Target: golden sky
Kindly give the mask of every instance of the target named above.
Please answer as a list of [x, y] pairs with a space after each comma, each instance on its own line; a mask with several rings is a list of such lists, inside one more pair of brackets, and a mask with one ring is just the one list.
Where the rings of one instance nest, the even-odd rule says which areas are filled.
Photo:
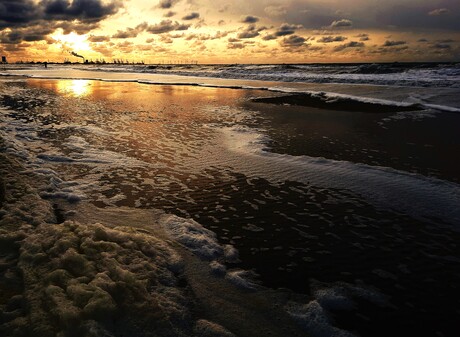
[[149, 63], [172, 62], [227, 63], [277, 63], [332, 62], [421, 61], [460, 61], [460, 0], [280, 0], [152, 0], [0, 0], [0, 54], [6, 56], [10, 62], [21, 61], [83, 61], [77, 54], [88, 60], [104, 60], [108, 62], [119, 59]]

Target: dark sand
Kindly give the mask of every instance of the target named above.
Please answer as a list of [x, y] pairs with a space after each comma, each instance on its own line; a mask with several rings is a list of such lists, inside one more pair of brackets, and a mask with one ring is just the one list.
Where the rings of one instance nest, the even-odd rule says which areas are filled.
[[315, 95], [307, 94], [295, 94], [291, 95], [276, 97], [258, 98], [253, 100], [254, 102], [275, 104], [280, 105], [296, 105], [313, 108], [328, 110], [359, 112], [391, 113], [406, 111], [417, 111], [423, 108], [415, 104], [407, 106], [401, 106], [389, 105], [378, 103], [372, 103], [356, 101], [350, 98], [332, 99], [328, 99], [326, 95], [322, 94]]
[[[326, 103], [322, 100], [306, 95], [295, 95], [278, 97], [259, 98], [245, 104], [243, 107], [263, 113], [274, 127], [269, 128], [271, 140], [271, 152], [286, 153], [293, 155], [305, 155], [394, 168], [460, 183], [460, 162], [455, 154], [460, 153], [460, 134], [457, 129], [460, 122], [460, 113], [434, 112], [430, 117], [419, 113], [418, 107], [390, 107], [374, 104], [351, 103], [347, 102]], [[414, 111], [400, 114], [405, 111]]]

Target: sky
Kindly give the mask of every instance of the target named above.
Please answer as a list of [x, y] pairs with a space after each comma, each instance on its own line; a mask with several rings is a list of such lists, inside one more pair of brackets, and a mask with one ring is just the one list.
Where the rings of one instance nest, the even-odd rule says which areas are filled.
[[26, 61], [70, 62], [124, 60], [149, 63], [260, 63], [359, 62], [460, 61], [460, 0], [202, 0], [0, 0], [0, 54], [6, 56], [9, 62]]

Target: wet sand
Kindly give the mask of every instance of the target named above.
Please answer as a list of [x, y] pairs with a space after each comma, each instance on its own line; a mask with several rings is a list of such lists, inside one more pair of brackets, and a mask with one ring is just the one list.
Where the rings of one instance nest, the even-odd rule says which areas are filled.
[[279, 153], [287, 153], [293, 155], [306, 155], [314, 157], [322, 157], [393, 168], [448, 180], [460, 183], [460, 163], [454, 154], [460, 152], [460, 135], [457, 131], [457, 126], [460, 121], [460, 113], [439, 112], [425, 113], [417, 106], [405, 107], [388, 107], [383, 105], [354, 102], [350, 103], [345, 102], [327, 103], [323, 100], [304, 95], [258, 98], [244, 105], [248, 109], [262, 111], [272, 124], [280, 127], [270, 129], [271, 151]]
[[[6, 85], [15, 87], [1, 98], [5, 135], [10, 143], [5, 158], [15, 154], [18, 164], [5, 165], [5, 193], [1, 217], [2, 229], [12, 230], [10, 214], [15, 214], [19, 226], [25, 226], [18, 237], [7, 233], [6, 241], [16, 248], [6, 250], [4, 276], [12, 264], [18, 273], [9, 280], [29, 290], [25, 295], [22, 287], [6, 292], [1, 304], [9, 307], [4, 313], [9, 322], [2, 328], [9, 333], [20, 326], [29, 313], [23, 301], [35, 300], [29, 289], [40, 290], [37, 283], [23, 282], [17, 266], [20, 250], [31, 251], [31, 240], [45, 239], [47, 233], [59, 235], [60, 224], [71, 240], [84, 240], [84, 235], [69, 233], [64, 221], [76, 221], [81, 232], [96, 238], [96, 230], [128, 237], [134, 248], [144, 240], [160, 240], [182, 257], [183, 269], [164, 279], [172, 281], [171, 297], [184, 321], [168, 321], [164, 313], [142, 317], [142, 304], [134, 311], [139, 317], [129, 316], [131, 302], [108, 292], [120, 309], [95, 313], [96, 321], [110, 331], [118, 326], [108, 322], [115, 317], [126, 316], [122, 327], [149, 326], [156, 319], [177, 324], [186, 335], [199, 335], [210, 326], [201, 319], [219, 324], [214, 330], [227, 337], [225, 329], [239, 336], [267, 335], [332, 334], [347, 330], [362, 336], [404, 336], [415, 332], [419, 336], [431, 336], [438, 332], [450, 337], [457, 321], [459, 268], [458, 230], [448, 221], [418, 217], [383, 206], [377, 207], [356, 191], [307, 183], [302, 176], [318, 177], [305, 166], [288, 166], [302, 156], [317, 158], [318, 169], [338, 165], [337, 174], [358, 163], [407, 171], [407, 179], [418, 179], [417, 174], [458, 183], [458, 162], [453, 154], [458, 152], [457, 114], [448, 114], [373, 110], [318, 106], [300, 98], [276, 98], [277, 94], [264, 91], [60, 80], [28, 80]], [[211, 274], [209, 265], [182, 243], [165, 234], [158, 214], [164, 213], [193, 219], [214, 232], [220, 245], [231, 245], [239, 251], [239, 261], [224, 262], [229, 273], [225, 278]], [[221, 131], [235, 130], [267, 138], [265, 151], [252, 153], [230, 151]], [[234, 280], [244, 283], [233, 270], [256, 271], [256, 292], [235, 287]], [[61, 326], [85, 328], [77, 307], [71, 316], [64, 316]], [[27, 182], [20, 193], [12, 193], [12, 180]], [[43, 313], [45, 322], [55, 322], [60, 312]], [[140, 264], [138, 273], [120, 260], [118, 265], [141, 277], [144, 270]], [[107, 242], [124, 253], [126, 247], [112, 238]], [[52, 269], [51, 263], [37, 261], [39, 268]], [[59, 292], [49, 292], [49, 300], [57, 301]], [[148, 335], [148, 329], [136, 328], [135, 334]], [[389, 192], [388, 185], [375, 193], [384, 196]], [[122, 273], [114, 273], [114, 282], [121, 282]], [[334, 318], [329, 323], [323, 315], [326, 311]], [[326, 159], [351, 162], [344, 166]], [[98, 255], [84, 257], [93, 264]], [[38, 210], [28, 210], [28, 202], [36, 205]], [[381, 175], [397, 173], [382, 168]], [[31, 261], [23, 261], [23, 267], [31, 268]], [[16, 140], [25, 148], [10, 146]], [[153, 288], [144, 289], [150, 295], [157, 291]], [[138, 286], [123, 291], [141, 291]], [[368, 167], [358, 165], [364, 174]], [[146, 257], [145, 265], [154, 263]]]

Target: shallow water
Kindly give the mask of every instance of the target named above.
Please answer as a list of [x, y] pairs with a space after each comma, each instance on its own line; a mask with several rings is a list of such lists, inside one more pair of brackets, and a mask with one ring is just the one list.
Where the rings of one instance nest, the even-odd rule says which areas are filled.
[[[459, 119], [456, 114], [433, 112], [427, 116], [412, 115], [401, 120], [392, 113], [374, 114], [323, 110], [306, 107], [282, 106], [250, 102], [250, 98], [275, 95], [269, 91], [161, 85], [155, 86], [136, 83], [114, 83], [86, 80], [29, 80], [6, 83], [2, 103], [2, 136], [16, 145], [15, 151], [24, 157], [31, 172], [47, 175], [51, 169], [61, 180], [54, 180], [41, 195], [48, 199], [64, 199], [71, 203], [87, 202], [98, 207], [123, 206], [162, 210], [179, 216], [192, 218], [216, 233], [220, 242], [234, 245], [240, 252], [240, 262], [233, 265], [256, 271], [262, 284], [272, 288], [284, 287], [299, 293], [313, 294], [324, 289], [339, 289], [351, 299], [353, 305], [343, 305], [336, 294], [329, 302], [323, 298], [322, 305], [332, 313], [338, 327], [362, 336], [455, 335], [459, 301], [460, 268], [458, 201], [460, 197], [458, 163], [454, 156], [460, 144], [454, 125]], [[357, 289], [374, 289], [371, 296]]]

